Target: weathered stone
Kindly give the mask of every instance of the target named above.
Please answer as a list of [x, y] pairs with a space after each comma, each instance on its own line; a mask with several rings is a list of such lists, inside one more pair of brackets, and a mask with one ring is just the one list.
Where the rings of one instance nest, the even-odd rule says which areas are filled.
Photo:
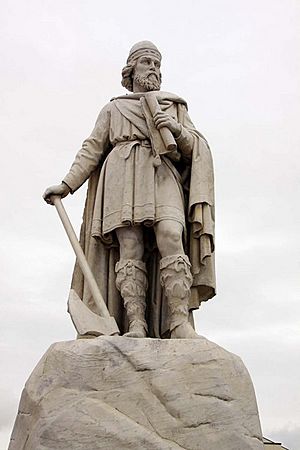
[[[131, 92], [114, 98], [101, 109], [91, 134], [83, 143], [62, 183], [47, 188], [43, 196], [47, 203], [55, 204], [76, 254], [76, 264], [72, 279], [72, 288], [84, 303], [93, 311], [108, 319], [106, 325], [98, 320], [77, 302], [70, 311], [73, 322], [79, 335], [112, 335], [116, 333], [115, 319], [121, 334], [128, 337], [175, 338], [197, 338], [192, 323], [192, 312], [215, 295], [214, 194], [214, 178], [211, 152], [206, 139], [195, 127], [189, 116], [186, 101], [177, 95], [160, 90], [161, 80], [161, 53], [151, 41], [140, 41], [131, 48], [126, 65], [122, 71], [122, 85]], [[63, 198], [79, 189], [89, 179], [79, 245], [59, 198]]]
[[122, 337], [102, 337], [90, 340], [80, 340], [53, 344], [40, 361], [27, 382], [23, 392], [9, 450], [48, 450], [145, 449], [158, 450], [175, 449], [208, 450], [263, 450], [262, 438], [254, 390], [248, 373], [240, 358], [230, 353], [204, 338], [184, 340], [138, 339]]

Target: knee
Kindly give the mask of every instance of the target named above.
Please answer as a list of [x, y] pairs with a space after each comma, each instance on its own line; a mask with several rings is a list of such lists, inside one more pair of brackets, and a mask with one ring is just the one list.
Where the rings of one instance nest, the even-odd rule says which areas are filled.
[[182, 251], [182, 229], [177, 223], [173, 223], [165, 224], [162, 222], [157, 228], [156, 237], [159, 250], [162, 256], [179, 253], [183, 252]]
[[162, 237], [164, 241], [169, 243], [170, 245], [171, 243], [174, 245], [180, 244], [182, 239], [182, 234], [180, 230], [173, 228], [175, 229], [170, 228], [170, 229], [164, 231], [163, 233], [163, 237]]
[[122, 258], [127, 259], [141, 260], [143, 256], [143, 247], [142, 243], [138, 240], [132, 239], [128, 240], [126, 240], [120, 248], [120, 253]]
[[130, 232], [126, 232], [126, 230], [122, 230], [122, 232], [118, 233], [118, 237], [120, 246], [120, 257], [123, 259], [128, 259], [141, 260], [143, 256], [144, 250], [143, 244], [143, 240], [142, 236], [138, 233], [132, 232], [130, 229]]

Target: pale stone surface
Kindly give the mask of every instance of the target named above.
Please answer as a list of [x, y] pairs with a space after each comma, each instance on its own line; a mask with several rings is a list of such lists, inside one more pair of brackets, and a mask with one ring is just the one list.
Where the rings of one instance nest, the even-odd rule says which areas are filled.
[[51, 346], [31, 375], [23, 392], [9, 450], [48, 450], [145, 449], [158, 450], [175, 449], [208, 450], [263, 450], [262, 438], [254, 391], [248, 372], [239, 358], [204, 338], [189, 340], [140, 339], [103, 336], [92, 340], [81, 340], [57, 343]]
[[[121, 333], [131, 337], [180, 338], [197, 338], [189, 319], [195, 309], [215, 295], [214, 244], [214, 181], [212, 157], [207, 141], [190, 119], [186, 101], [174, 93], [161, 91], [161, 53], [151, 41], [140, 41], [130, 49], [126, 64], [122, 71], [122, 85], [131, 93], [115, 97], [101, 109], [92, 133], [83, 143], [62, 183], [45, 189], [44, 198], [47, 203], [53, 204], [53, 196], [64, 198], [78, 189], [88, 180], [87, 194], [80, 237], [80, 243], [96, 282], [82, 270], [83, 261], [76, 250], [77, 260], [72, 281], [72, 287], [82, 301], [95, 313], [99, 310], [96, 291], [90, 286], [97, 283], [110, 315], [115, 318]], [[103, 334], [103, 328], [100, 324], [95, 330], [95, 319], [82, 307], [82, 315], [71, 314], [75, 326], [90, 334]], [[76, 326], [82, 316], [82, 322]]]
[[75, 291], [71, 289], [69, 294], [68, 305], [68, 311], [71, 317], [77, 331], [80, 336], [84, 336], [89, 335], [93, 336], [118, 334], [118, 329], [116, 324], [114, 318], [110, 317], [103, 317], [91, 311], [82, 301], [78, 296]]

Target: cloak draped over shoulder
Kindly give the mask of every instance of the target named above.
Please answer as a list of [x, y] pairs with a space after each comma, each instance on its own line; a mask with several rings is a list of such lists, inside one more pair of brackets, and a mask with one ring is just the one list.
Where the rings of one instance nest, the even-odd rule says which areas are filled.
[[[190, 310], [198, 308], [201, 302], [215, 296], [214, 242], [214, 190], [213, 167], [210, 150], [205, 139], [195, 128], [188, 115], [186, 101], [173, 94], [159, 91], [155, 94], [162, 110], [168, 113], [182, 125], [182, 131], [176, 142], [182, 158], [178, 162], [174, 155], [166, 153], [160, 134], [154, 125], [152, 115], [143, 102], [143, 94], [132, 94], [115, 98], [101, 110], [91, 136], [85, 140], [73, 163], [69, 172], [63, 181], [70, 187], [73, 194], [89, 177], [89, 183], [80, 236], [80, 242], [111, 315], [115, 317], [122, 333], [127, 331], [127, 321], [122, 300], [115, 284], [115, 265], [119, 258], [119, 250], [114, 231], [117, 227], [142, 224], [149, 227], [158, 221], [167, 218], [179, 221], [183, 225], [185, 232], [185, 250], [190, 259], [193, 277], [192, 294], [190, 300]], [[159, 264], [160, 256], [156, 247], [154, 234], [151, 228], [145, 228], [145, 262], [147, 266], [149, 282], [146, 313], [150, 337], [168, 337], [167, 304], [159, 282]], [[97, 313], [97, 310], [79, 267], [76, 262], [72, 282], [72, 287], [86, 304]], [[156, 154], [161, 154], [161, 165], [156, 168], [153, 162]]]

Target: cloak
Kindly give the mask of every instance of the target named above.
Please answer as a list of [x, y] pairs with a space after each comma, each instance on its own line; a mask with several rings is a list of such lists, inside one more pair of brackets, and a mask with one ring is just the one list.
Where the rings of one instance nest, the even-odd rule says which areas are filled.
[[[88, 187], [80, 235], [80, 242], [110, 313], [115, 318], [122, 333], [127, 331], [127, 320], [123, 302], [115, 284], [115, 265], [119, 258], [118, 244], [113, 232], [106, 240], [100, 237], [97, 201], [101, 180], [101, 170], [105, 163], [105, 158], [117, 143], [113, 134], [111, 113], [113, 105], [135, 127], [150, 139], [151, 145], [155, 150], [156, 154], [161, 153], [161, 157], [177, 174], [184, 194], [185, 204], [186, 227], [184, 239], [185, 251], [189, 258], [192, 266], [193, 283], [189, 305], [190, 311], [199, 308], [202, 301], [206, 301], [215, 295], [214, 238], [214, 188], [213, 165], [210, 149], [205, 139], [195, 128], [188, 115], [186, 102], [175, 94], [159, 91], [154, 93], [162, 110], [170, 113], [176, 109], [177, 120], [193, 137], [192, 153], [188, 159], [182, 155], [181, 161], [172, 161], [172, 155], [168, 158], [163, 150], [159, 135], [153, 124], [153, 120], [150, 112], [141, 107], [142, 94], [131, 94], [114, 98], [101, 112], [92, 135], [87, 139], [78, 153], [68, 175], [64, 178], [64, 182], [70, 186], [72, 194], [89, 177]], [[157, 249], [153, 230], [149, 228], [146, 234], [144, 261], [147, 267], [149, 287], [146, 300], [147, 304], [146, 315], [150, 337], [163, 338], [169, 336], [168, 315], [168, 305], [160, 284], [159, 264], [160, 256]], [[78, 264], [76, 261], [72, 281], [72, 287], [87, 306], [95, 312], [98, 312]], [[95, 138], [96, 128], [100, 130], [101, 138]]]

